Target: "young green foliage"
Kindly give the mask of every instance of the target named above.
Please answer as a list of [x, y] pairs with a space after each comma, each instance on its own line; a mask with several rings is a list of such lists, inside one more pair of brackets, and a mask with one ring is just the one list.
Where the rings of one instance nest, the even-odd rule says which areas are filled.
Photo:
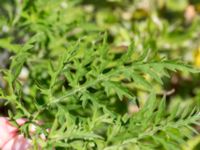
[[[161, 84], [163, 75], [169, 76], [168, 71], [174, 71], [178, 70], [183, 71], [197, 72], [198, 71], [177, 61], [171, 61], [163, 59], [145, 58], [140, 57], [132, 59], [134, 52], [134, 44], [128, 50], [116, 58], [116, 54], [111, 53], [106, 42], [106, 35], [103, 36], [104, 42], [99, 42], [91, 43], [83, 40], [75, 44], [71, 43], [66, 52], [56, 59], [38, 63], [27, 62], [32, 59], [30, 50], [27, 56], [28, 50], [34, 46], [27, 46], [17, 53], [12, 60], [10, 69], [3, 72], [12, 72], [5, 74], [5, 78], [13, 90], [9, 93], [0, 96], [12, 104], [18, 116], [22, 116], [30, 119], [30, 123], [42, 119], [49, 124], [44, 124], [42, 128], [38, 127], [38, 132], [42, 132], [46, 134], [47, 140], [44, 144], [41, 140], [35, 141], [35, 144], [39, 144], [44, 148], [53, 147], [57, 148], [62, 147], [68, 149], [110, 149], [127, 148], [129, 149], [133, 147], [142, 149], [149, 148], [156, 149], [162, 147], [165, 149], [180, 149], [179, 144], [183, 143], [184, 137], [190, 136], [181, 131], [185, 128], [193, 130], [190, 124], [196, 124], [200, 116], [197, 110], [189, 116], [187, 111], [184, 116], [178, 117], [176, 112], [167, 114], [165, 98], [159, 101], [156, 97], [156, 92], [150, 81], [144, 77], [147, 75]], [[27, 106], [31, 104], [27, 102], [23, 92], [18, 93], [17, 90], [22, 90], [22, 85], [17, 87], [19, 73], [26, 62], [30, 68], [40, 67], [41, 63], [48, 64], [45, 70], [39, 70], [41, 74], [45, 73], [46, 75], [43, 80], [47, 80], [44, 88], [41, 82], [37, 82], [37, 92], [40, 96], [34, 98], [38, 103], [32, 100], [35, 106]], [[143, 107], [136, 114], [128, 115], [126, 108], [128, 104], [125, 99], [135, 99], [137, 95], [134, 95], [135, 88], [135, 84], [151, 93], [149, 98]], [[37, 78], [33, 75], [34, 69], [31, 73], [32, 81], [29, 86], [33, 89], [36, 84]], [[124, 105], [118, 106], [120, 101]], [[38, 102], [43, 98], [43, 102]], [[49, 128], [49, 132], [44, 131]], [[34, 139], [34, 135], [29, 136]], [[33, 44], [37, 42], [36, 38]]]
[[[105, 150], [127, 149], [156, 150], [165, 150], [180, 149], [187, 139], [191, 138], [192, 135], [197, 133], [193, 126], [199, 124], [200, 114], [196, 107], [191, 113], [190, 108], [183, 107], [179, 104], [175, 107], [169, 109], [169, 103], [164, 92], [162, 95], [157, 89], [157, 85], [164, 84], [163, 77], [171, 77], [171, 72], [183, 72], [198, 73], [198, 70], [177, 60], [170, 60], [161, 57], [157, 47], [163, 49], [163, 41], [168, 41], [175, 45], [177, 44], [169, 38], [171, 34], [164, 27], [158, 31], [152, 20], [155, 14], [144, 23], [136, 20], [130, 28], [134, 28], [134, 39], [131, 38], [132, 34], [128, 32], [129, 24], [116, 21], [115, 14], [109, 13], [100, 7], [98, 9], [94, 9], [95, 13], [85, 13], [93, 9], [84, 4], [92, 4], [94, 1], [74, 0], [36, 0], [32, 1], [26, 0], [21, 1], [13, 0], [16, 7], [6, 7], [11, 5], [11, 1], [2, 3], [3, 10], [8, 8], [8, 14], [3, 15], [2, 17], [6, 25], [10, 30], [3, 34], [0, 40], [0, 47], [10, 52], [11, 57], [9, 67], [1, 69], [6, 86], [0, 90], [0, 97], [4, 106], [8, 106], [8, 115], [15, 126], [17, 118], [27, 118], [28, 121], [20, 128], [20, 132], [33, 141], [34, 149], [37, 149], [39, 144], [42, 149], [67, 149], [88, 150], [92, 149]], [[108, 4], [108, 8], [112, 6], [122, 9], [129, 1], [103, 1], [98, 4], [101, 5]], [[118, 39], [124, 39], [128, 39], [129, 43], [118, 51], [112, 46], [119, 43]], [[36, 133], [30, 134], [28, 130], [30, 124], [36, 125]], [[21, 79], [21, 74], [24, 68], [28, 69], [28, 74], [26, 78]], [[143, 99], [137, 95], [141, 90], [149, 95]], [[129, 112], [130, 101], [137, 109], [133, 112]], [[39, 138], [40, 133], [46, 136], [46, 141]], [[119, 24], [123, 24], [124, 28], [120, 27], [120, 31], [115, 31], [115, 27], [119, 28]], [[160, 31], [162, 36], [158, 36], [159, 41], [156, 46], [157, 35]], [[109, 30], [103, 34], [100, 32], [103, 30]], [[114, 29], [108, 26], [113, 23]], [[39, 125], [37, 121], [41, 121], [44, 123]], [[4, 26], [0, 22], [0, 27]]]

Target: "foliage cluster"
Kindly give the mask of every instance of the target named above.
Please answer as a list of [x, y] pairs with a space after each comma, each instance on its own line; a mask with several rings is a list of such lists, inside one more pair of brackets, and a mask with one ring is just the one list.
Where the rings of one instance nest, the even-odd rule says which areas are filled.
[[[25, 0], [2, 0], [0, 8], [0, 26], [2, 30], [0, 34], [0, 46], [4, 54], [9, 54], [10, 60], [1, 67], [2, 85], [0, 92], [0, 106], [6, 109], [8, 117], [16, 124], [16, 118], [25, 118], [29, 120], [19, 129], [22, 133], [33, 141], [35, 150], [39, 145], [44, 149], [81, 149], [102, 149], [106, 150], [125, 149], [147, 150], [154, 149], [178, 150], [185, 146], [185, 141], [192, 138], [193, 134], [198, 134], [194, 127], [199, 125], [200, 116], [198, 107], [191, 105], [182, 106], [181, 102], [175, 104], [167, 99], [167, 93], [160, 87], [165, 84], [165, 80], [171, 76], [173, 72], [182, 72], [188, 76], [189, 72], [199, 74], [199, 70], [174, 59], [174, 55], [170, 53], [163, 55], [167, 50], [180, 49], [187, 49], [190, 42], [194, 43], [199, 40], [198, 33], [199, 22], [198, 18], [187, 27], [187, 31], [178, 23], [171, 24], [164, 20], [158, 20], [159, 11], [151, 5], [151, 11], [137, 8], [138, 1], [104, 0], [100, 1], [80, 0], [37, 0], [33, 1]], [[126, 8], [130, 11], [135, 11], [136, 15], [131, 16], [131, 20], [124, 14], [124, 20], [118, 16]], [[170, 0], [166, 5], [175, 12], [184, 9], [184, 3], [175, 11], [174, 2]], [[36, 124], [36, 132], [32, 135], [28, 131], [30, 124]], [[129, 112], [129, 106], [140, 109], [136, 112]], [[47, 137], [45, 141], [40, 138], [41, 133]], [[38, 120], [44, 121], [42, 125], [37, 124]], [[145, 93], [143, 97], [139, 96], [139, 92]]]

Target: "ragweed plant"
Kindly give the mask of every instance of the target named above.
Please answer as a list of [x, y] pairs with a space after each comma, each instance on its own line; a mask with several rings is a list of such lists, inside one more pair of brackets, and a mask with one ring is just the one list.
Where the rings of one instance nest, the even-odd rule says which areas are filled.
[[[6, 105], [10, 105], [11, 110], [8, 112], [13, 121], [17, 117], [28, 118], [29, 122], [22, 126], [21, 131], [31, 138], [35, 142], [36, 148], [38, 144], [45, 149], [58, 148], [71, 149], [133, 149], [158, 149], [162, 148], [167, 149], [180, 149], [180, 144], [184, 143], [184, 139], [191, 136], [187, 130], [196, 131], [189, 125], [194, 124], [198, 124], [199, 115], [199, 111], [195, 109], [191, 112], [187, 112], [187, 108], [183, 109], [175, 106], [172, 112], [167, 112], [166, 100], [164, 94], [162, 100], [156, 97], [156, 92], [152, 83], [145, 79], [146, 75], [150, 76], [154, 81], [162, 84], [162, 76], [169, 76], [168, 71], [174, 71], [178, 70], [183, 71], [198, 72], [189, 66], [179, 62], [156, 57], [156, 55], [149, 55], [146, 53], [151, 53], [151, 47], [148, 47], [141, 56], [137, 57], [134, 54], [134, 44], [131, 45], [128, 50], [119, 55], [109, 50], [106, 35], [99, 39], [90, 42], [83, 39], [79, 41], [70, 43], [67, 49], [59, 57], [50, 59], [36, 58], [32, 54], [35, 46], [42, 36], [42, 33], [30, 39], [28, 42], [19, 48], [19, 52], [12, 57], [9, 69], [1, 69], [9, 89], [1, 91], [1, 96], [4, 100]], [[144, 106], [140, 108], [139, 112], [132, 114], [128, 114], [126, 109], [129, 101], [136, 101], [137, 97], [134, 92], [139, 89], [148, 91], [150, 95]], [[30, 75], [25, 84], [18, 79], [19, 74], [24, 65], [30, 69]], [[27, 132], [28, 124], [33, 123], [37, 125], [36, 135], [31, 135]], [[46, 141], [39, 140], [38, 135], [42, 133], [46, 135]], [[45, 124], [38, 126], [36, 120], [42, 120]], [[26, 93], [22, 90], [28, 85], [30, 92]], [[49, 132], [45, 131], [49, 128]]]
[[[59, 0], [43, 1], [38, 0], [34, 1], [15, 1], [15, 7], [10, 7], [9, 2], [2, 2], [3, 7], [2, 12], [8, 12], [1, 16], [3, 22], [0, 24], [3, 29], [2, 37], [0, 41], [0, 47], [10, 53], [9, 63], [6, 68], [1, 68], [1, 72], [5, 86], [1, 88], [0, 92], [1, 104], [8, 109], [5, 109], [10, 120], [16, 125], [16, 118], [25, 118], [28, 120], [23, 126], [19, 127], [22, 134], [31, 139], [35, 150], [39, 147], [43, 149], [67, 149], [88, 150], [92, 149], [105, 150], [128, 149], [133, 150], [144, 149], [148, 150], [152, 149], [179, 150], [186, 140], [191, 138], [194, 134], [198, 134], [193, 125], [199, 125], [200, 114], [197, 108], [182, 107], [178, 104], [168, 108], [168, 103], [165, 93], [161, 94], [157, 91], [156, 84], [163, 85], [163, 77], [170, 78], [171, 72], [181, 72], [199, 73], [199, 71], [177, 60], [168, 60], [167, 57], [161, 57], [155, 45], [155, 41], [150, 37], [151, 33], [145, 36], [138, 30], [137, 39], [132, 40], [130, 46], [126, 47], [122, 50], [118, 51], [112, 48], [111, 39], [110, 35], [95, 24], [92, 23], [83, 13], [84, 11], [76, 5], [81, 3], [81, 1], [63, 1]], [[148, 93], [148, 97], [141, 100], [138, 95], [138, 91], [142, 91]], [[127, 111], [130, 105], [134, 105], [138, 110], [131, 113]], [[36, 125], [35, 133], [29, 133], [30, 124]], [[23, 77], [23, 70], [27, 70], [26, 77]], [[45, 136], [45, 140], [40, 138], [41, 134]], [[142, 105], [141, 101], [146, 101]]]

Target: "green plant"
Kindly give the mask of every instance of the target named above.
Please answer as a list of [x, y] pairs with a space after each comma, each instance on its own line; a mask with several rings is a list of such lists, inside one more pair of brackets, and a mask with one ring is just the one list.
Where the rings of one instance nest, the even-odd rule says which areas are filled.
[[[171, 73], [178, 71], [194, 73], [198, 73], [198, 70], [177, 60], [170, 60], [161, 56], [155, 45], [155, 35], [151, 37], [151, 33], [156, 29], [148, 30], [145, 40], [141, 40], [131, 43], [129, 47], [122, 50], [120, 52], [113, 50], [112, 45], [109, 41], [110, 34], [106, 32], [102, 34], [102, 28], [88, 21], [88, 18], [81, 13], [85, 12], [79, 7], [81, 1], [69, 1], [69, 3], [62, 3], [62, 1], [41, 1], [37, 0], [33, 2], [26, 0], [22, 2], [15, 1], [20, 14], [12, 14], [9, 6], [8, 10], [12, 15], [7, 19], [2, 15], [3, 20], [10, 30], [2, 36], [5, 37], [0, 40], [0, 47], [6, 49], [12, 54], [9, 68], [0, 68], [7, 86], [1, 89], [0, 98], [3, 99], [3, 105], [8, 107], [8, 116], [15, 125], [16, 118], [27, 118], [28, 120], [20, 129], [21, 132], [33, 141], [35, 150], [39, 145], [44, 149], [102, 149], [106, 150], [125, 149], [164, 149], [168, 150], [175, 149], [181, 149], [181, 146], [197, 132], [192, 125], [199, 125], [200, 114], [198, 108], [182, 107], [178, 104], [169, 107], [165, 93], [161, 94], [155, 86], [163, 84], [163, 77], [170, 77]], [[127, 107], [132, 104], [140, 110], [134, 113], [128, 113]], [[37, 126], [34, 135], [28, 132], [31, 123]], [[138, 91], [142, 91], [148, 94], [148, 98], [142, 99], [138, 96]], [[142, 33], [147, 30], [138, 28], [137, 38], [142, 39]], [[28, 76], [22, 78], [21, 74], [25, 67], [28, 71]], [[46, 136], [46, 141], [39, 138], [42, 133]], [[43, 121], [43, 125], [37, 125], [38, 121]], [[70, 9], [60, 9], [67, 6]], [[76, 12], [69, 15], [70, 11]], [[20, 39], [22, 42], [15, 42]], [[140, 101], [145, 101], [144, 105]], [[139, 46], [141, 51], [138, 50]]]
[[[31, 55], [33, 50], [34, 45], [42, 35], [37, 35], [20, 48], [18, 53], [13, 58], [9, 70], [3, 69], [4, 77], [8, 84], [8, 92], [1, 91], [1, 98], [6, 99], [6, 104], [10, 104], [13, 112], [17, 115], [10, 114], [10, 118], [21, 117], [28, 118], [30, 122], [26, 122], [36, 124], [37, 120], [44, 120], [45, 124], [37, 127], [37, 134], [30, 137], [36, 140], [39, 133], [46, 133], [47, 141], [37, 140], [35, 142], [45, 148], [57, 147], [62, 147], [72, 149], [114, 149], [127, 147], [128, 148], [132, 147], [146, 149], [163, 147], [166, 149], [178, 149], [180, 143], [183, 143], [185, 137], [189, 136], [187, 132], [181, 132], [186, 128], [192, 131], [191, 124], [198, 124], [199, 112], [195, 110], [189, 114], [185, 111], [181, 115], [182, 109], [174, 108], [173, 112], [167, 113], [166, 109], [165, 98], [160, 100], [156, 98], [156, 91], [149, 81], [143, 75], [148, 75], [155, 81], [162, 83], [161, 76], [164, 75], [168, 76], [167, 70], [176, 71], [176, 70], [196, 72], [197, 71], [177, 61], [171, 61], [155, 57], [147, 54], [150, 53], [148, 47], [140, 57], [134, 57], [134, 43], [127, 51], [122, 54], [118, 55], [109, 51], [107, 43], [107, 36], [105, 35], [102, 43], [100, 38], [92, 42], [88, 42], [83, 40], [71, 44], [62, 55], [54, 59], [41, 60]], [[138, 87], [151, 93], [149, 98], [143, 107], [141, 107], [139, 112], [130, 116], [126, 113], [127, 101], [136, 101], [135, 89]], [[31, 91], [27, 96], [23, 91], [23, 85], [17, 78], [24, 64], [30, 69], [30, 76], [27, 80]], [[48, 127], [50, 129], [49, 133], [45, 131]], [[41, 77], [45, 74], [44, 78]]]

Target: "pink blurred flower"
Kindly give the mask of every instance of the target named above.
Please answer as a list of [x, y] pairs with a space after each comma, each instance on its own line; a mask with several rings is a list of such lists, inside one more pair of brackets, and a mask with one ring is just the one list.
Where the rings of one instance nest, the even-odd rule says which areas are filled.
[[[25, 138], [22, 134], [18, 134], [19, 129], [11, 125], [8, 119], [9, 118], [4, 117], [0, 117], [0, 149], [3, 150], [26, 150], [30, 148], [31, 148], [31, 142], [30, 140]], [[16, 121], [20, 126], [24, 124], [26, 121], [26, 119], [17, 119]]]

